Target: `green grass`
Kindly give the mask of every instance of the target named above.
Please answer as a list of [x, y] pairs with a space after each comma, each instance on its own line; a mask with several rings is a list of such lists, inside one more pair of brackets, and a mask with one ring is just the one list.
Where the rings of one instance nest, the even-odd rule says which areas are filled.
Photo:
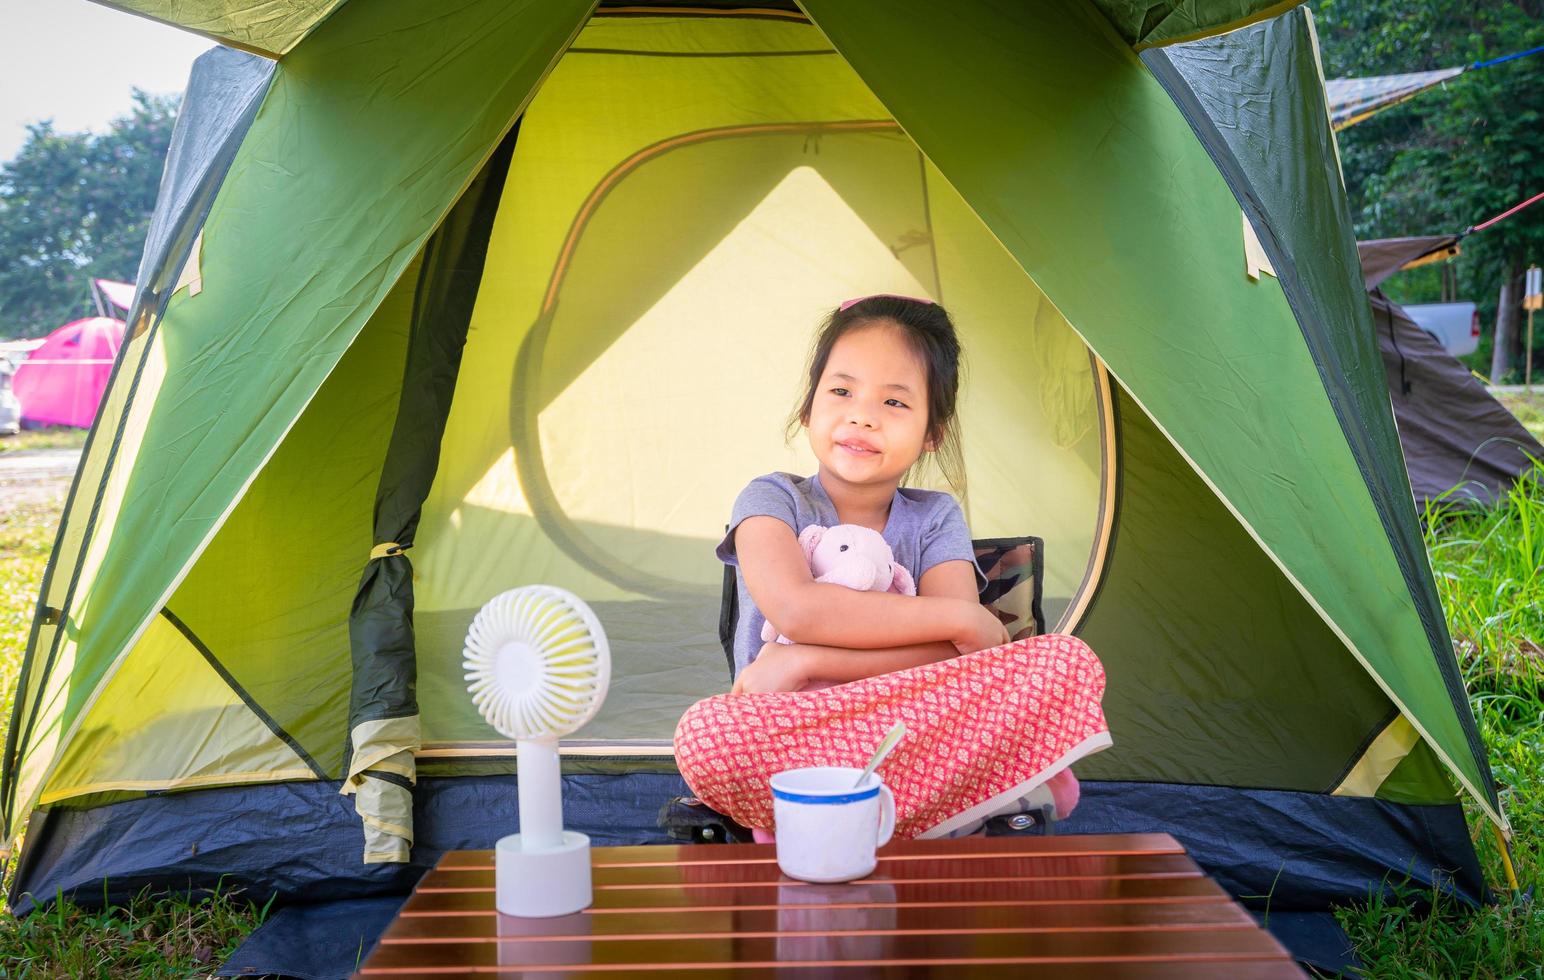
[[[0, 978], [207, 977], [263, 919], [267, 908], [255, 908], [236, 892], [222, 891], [212, 896], [139, 896], [125, 908], [89, 911], [71, 902], [57, 903], [44, 912], [18, 920], [9, 914], [0, 895]], [[0, 731], [9, 722], [18, 674], [43, 573], [64, 503], [63, 489], [0, 505]], [[5, 867], [5, 886], [14, 872], [14, 857]]]
[[[1446, 512], [1436, 506], [1427, 513], [1427, 546], [1465, 680], [1499, 788], [1502, 805], [1513, 826], [1515, 869], [1524, 887], [1539, 881], [1544, 870], [1544, 637], [1544, 469], [1537, 468], [1515, 486], [1504, 505], [1487, 512]], [[1523, 907], [1506, 902], [1476, 910], [1458, 906], [1432, 892], [1433, 911], [1417, 915], [1409, 906], [1376, 900], [1365, 906], [1337, 912], [1367, 966], [1364, 976], [1379, 978], [1544, 978], [1544, 903]], [[1465, 802], [1471, 830], [1487, 881], [1504, 896], [1507, 890], [1503, 864], [1487, 819], [1472, 804]]]
[[64, 492], [59, 492], [36, 499], [25, 499], [0, 508], [0, 723], [8, 723], [19, 670], [32, 620], [42, 575], [64, 503]]
[[1544, 379], [1541, 380], [1533, 393], [1501, 394], [1496, 396], [1536, 438], [1544, 442]]
[[[1525, 885], [1540, 880], [1544, 859], [1544, 577], [1544, 470], [1536, 470], [1494, 511], [1476, 514], [1434, 512], [1428, 515], [1428, 547], [1462, 666], [1507, 812], [1514, 826], [1517, 870]], [[0, 908], [0, 977], [182, 977], [208, 975], [267, 913], [228, 891], [209, 898], [142, 895], [125, 908], [91, 912], [67, 901], [19, 921]], [[1337, 912], [1367, 966], [1364, 976], [1379, 978], [1544, 978], [1544, 903], [1525, 908], [1502, 904], [1475, 910], [1437, 899], [1430, 913], [1380, 899]], [[0, 509], [0, 705], [0, 727], [6, 722], [38, 587], [63, 500], [62, 492], [52, 497]], [[1465, 804], [1487, 881], [1504, 894], [1505, 880], [1493, 836], [1479, 811]], [[1536, 396], [1534, 424], [1544, 423], [1544, 395]]]
[[51, 426], [45, 428], [26, 430], [13, 435], [0, 435], [0, 455], [23, 450], [68, 448], [76, 449], [84, 447], [88, 430], [63, 426]]
[[208, 897], [138, 895], [127, 906], [89, 912], [70, 902], [60, 902], [20, 920], [7, 915], [0, 922], [0, 974], [7, 978], [100, 978], [110, 980], [129, 977], [160, 978], [210, 976], [266, 915], [267, 908], [255, 910], [236, 893], [222, 891]]

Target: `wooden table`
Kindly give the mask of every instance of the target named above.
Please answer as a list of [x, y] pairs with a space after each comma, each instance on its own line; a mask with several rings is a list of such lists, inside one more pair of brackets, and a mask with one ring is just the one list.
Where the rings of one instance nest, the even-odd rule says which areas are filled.
[[592, 850], [594, 906], [579, 914], [549, 919], [516, 919], [495, 912], [492, 851], [449, 852], [423, 879], [355, 977], [654, 971], [712, 975], [933, 975], [950, 978], [988, 973], [1059, 978], [1222, 978], [1248, 980], [1304, 977], [1283, 947], [1196, 866], [1172, 837], [1163, 834], [984, 838], [895, 842], [883, 848], [875, 875], [846, 885], [812, 885], [781, 876], [772, 844], [603, 847]]

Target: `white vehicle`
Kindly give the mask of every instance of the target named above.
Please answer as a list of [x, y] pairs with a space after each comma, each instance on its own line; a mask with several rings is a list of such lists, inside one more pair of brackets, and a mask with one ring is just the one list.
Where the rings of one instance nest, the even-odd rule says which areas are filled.
[[0, 356], [0, 435], [18, 433], [20, 429], [21, 407], [11, 388], [11, 381], [14, 373], [10, 360]]
[[1476, 304], [1471, 301], [1406, 305], [1402, 307], [1415, 323], [1434, 338], [1450, 354], [1456, 357], [1470, 353], [1476, 349], [1480, 332], [1479, 318]]

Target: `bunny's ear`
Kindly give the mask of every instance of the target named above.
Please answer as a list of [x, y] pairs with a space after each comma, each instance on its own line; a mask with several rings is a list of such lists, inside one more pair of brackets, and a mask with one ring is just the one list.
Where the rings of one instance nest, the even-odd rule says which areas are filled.
[[813, 561], [814, 553], [828, 528], [817, 525], [809, 525], [799, 535], [798, 540], [804, 554], [807, 563]]
[[888, 591], [905, 595], [916, 595], [917, 592], [914, 579], [908, 569], [902, 564], [898, 562], [892, 562], [892, 580]]

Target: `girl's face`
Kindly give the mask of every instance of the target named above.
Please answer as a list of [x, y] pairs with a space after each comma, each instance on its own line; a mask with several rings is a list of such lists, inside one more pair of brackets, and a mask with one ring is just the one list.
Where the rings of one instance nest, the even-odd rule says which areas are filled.
[[854, 328], [834, 343], [813, 399], [806, 425], [811, 446], [820, 464], [821, 475], [855, 486], [896, 485], [924, 451], [934, 448], [926, 438], [929, 416], [925, 367], [894, 323], [882, 321]]

